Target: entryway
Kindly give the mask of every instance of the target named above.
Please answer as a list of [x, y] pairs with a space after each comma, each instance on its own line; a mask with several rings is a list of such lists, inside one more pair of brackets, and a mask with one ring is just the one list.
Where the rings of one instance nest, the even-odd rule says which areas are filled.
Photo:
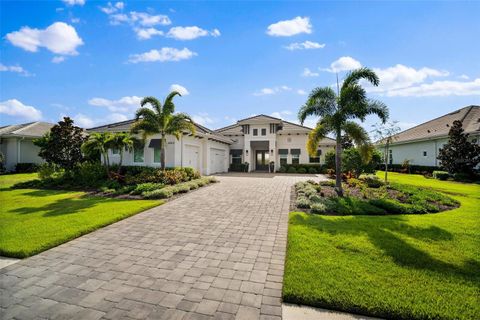
[[269, 169], [269, 151], [267, 150], [257, 150], [256, 153], [256, 163], [255, 170], [260, 171], [268, 171]]

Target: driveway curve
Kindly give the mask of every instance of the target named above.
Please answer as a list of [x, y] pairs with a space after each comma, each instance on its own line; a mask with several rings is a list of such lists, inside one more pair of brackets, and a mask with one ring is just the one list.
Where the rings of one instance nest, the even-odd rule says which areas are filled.
[[218, 176], [220, 182], [193, 192], [174, 200], [76, 239], [0, 270], [0, 318], [5, 319], [252, 319], [282, 319], [281, 294], [286, 246], [291, 187], [295, 182], [313, 178], [308, 176], [240, 175]]

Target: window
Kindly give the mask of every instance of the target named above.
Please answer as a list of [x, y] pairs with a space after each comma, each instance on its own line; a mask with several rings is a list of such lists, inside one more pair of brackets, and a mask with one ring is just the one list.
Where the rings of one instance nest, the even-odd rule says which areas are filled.
[[153, 161], [155, 163], [160, 163], [161, 161], [161, 149], [159, 148], [154, 148], [153, 151], [154, 158]]
[[393, 164], [393, 157], [392, 150], [389, 150], [389, 163], [390, 165]]
[[261, 130], [261, 134], [262, 136], [266, 136], [266, 128], [262, 128]]
[[309, 162], [312, 163], [320, 163], [320, 157], [322, 153], [321, 150], [317, 150], [316, 156], [314, 157], [309, 157]]
[[111, 151], [112, 149], [112, 154], [115, 155], [119, 155], [120, 153], [120, 149], [116, 148], [112, 148]]
[[288, 149], [280, 149], [278, 150], [280, 161], [280, 166], [284, 166], [287, 165], [288, 153]]
[[423, 156], [426, 157], [427, 155], [427, 151], [423, 151]]
[[229, 151], [232, 157], [231, 163], [234, 164], [241, 164], [242, 162], [242, 156], [243, 150], [241, 149], [233, 149]]
[[253, 136], [258, 136], [258, 129], [253, 129]]
[[299, 164], [300, 150], [301, 149], [290, 149], [290, 152], [292, 156], [292, 164]]
[[133, 154], [134, 158], [134, 162], [137, 163], [143, 163], [144, 161], [144, 150], [143, 146], [134, 146]]

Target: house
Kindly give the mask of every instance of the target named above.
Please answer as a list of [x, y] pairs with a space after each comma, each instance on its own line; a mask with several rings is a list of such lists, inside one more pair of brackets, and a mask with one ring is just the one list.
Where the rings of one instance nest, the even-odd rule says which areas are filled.
[[[437, 159], [439, 151], [448, 141], [448, 135], [450, 128], [456, 119], [462, 122], [465, 133], [469, 133], [469, 140], [476, 144], [480, 143], [480, 106], [471, 105], [460, 109], [406, 130], [395, 135], [389, 149], [389, 164], [401, 164], [406, 160], [410, 161], [410, 165], [429, 166], [440, 166], [439, 160]], [[378, 144], [379, 150], [383, 152], [383, 144]]]
[[[230, 164], [249, 162], [249, 171], [257, 170], [268, 171], [270, 162], [274, 161], [276, 170], [283, 164], [319, 164], [324, 163], [324, 153], [334, 148], [335, 142], [329, 137], [320, 142], [317, 157], [309, 157], [305, 147], [310, 128], [265, 115], [261, 115], [240, 120], [236, 124], [213, 131], [201, 125], [195, 124], [197, 130], [194, 136], [190, 134], [185, 134], [178, 140], [172, 136], [167, 136], [166, 163], [167, 167], [181, 166], [195, 168], [205, 175], [228, 171]], [[112, 163], [118, 163], [120, 156], [120, 152], [124, 152], [123, 157], [123, 165], [153, 166], [160, 167], [160, 135], [154, 135], [147, 138], [143, 146], [137, 146], [132, 152], [116, 150], [109, 150], [109, 156]], [[128, 132], [135, 120], [130, 120], [87, 129], [87, 132]]]
[[44, 162], [43, 159], [38, 156], [39, 148], [33, 144], [33, 140], [42, 136], [54, 126], [54, 124], [45, 122], [32, 122], [28, 123], [15, 125], [11, 125], [0, 127], [0, 152], [2, 152], [4, 156], [4, 164], [7, 171], [11, 171], [15, 169], [16, 164], [21, 163], [33, 163], [40, 164]]

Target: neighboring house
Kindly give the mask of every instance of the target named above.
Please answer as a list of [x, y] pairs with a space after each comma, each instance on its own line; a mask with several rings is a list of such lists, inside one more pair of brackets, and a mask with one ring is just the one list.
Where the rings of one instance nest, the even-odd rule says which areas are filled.
[[5, 160], [5, 166], [7, 171], [11, 171], [14, 170], [17, 163], [34, 163], [39, 164], [45, 162], [38, 156], [39, 148], [33, 144], [33, 140], [42, 136], [54, 126], [54, 124], [43, 122], [32, 122], [28, 123], [15, 125], [11, 125], [0, 127], [0, 151], [4, 154]]
[[[166, 159], [166, 167], [191, 167], [199, 170], [201, 174], [207, 175], [222, 172], [228, 171], [228, 162], [229, 146], [233, 141], [209, 129], [195, 123], [196, 129], [195, 137], [189, 134], [185, 134], [178, 140], [173, 136], [167, 136]], [[160, 167], [160, 134], [149, 136], [142, 147], [135, 147], [132, 153], [124, 150], [109, 150], [109, 158], [112, 163], [118, 163], [120, 158], [120, 152], [123, 152], [123, 165], [144, 166]], [[115, 123], [93, 128], [87, 130], [88, 133], [95, 132], [129, 132], [134, 120], [122, 121], [124, 122]]]
[[[276, 169], [280, 168], [281, 164], [323, 164], [325, 152], [334, 148], [335, 141], [329, 138], [322, 140], [316, 157], [310, 158], [306, 150], [306, 141], [311, 128], [302, 126], [276, 118], [264, 115], [260, 115], [238, 121], [236, 124], [213, 131], [196, 123], [196, 135], [185, 134], [178, 140], [172, 136], [167, 136], [166, 161], [166, 167], [193, 167], [205, 175], [223, 172], [227, 172], [231, 163], [250, 162], [249, 171], [257, 170], [268, 171], [268, 164], [274, 160]], [[116, 150], [109, 150], [109, 156], [112, 163], [118, 163], [120, 156], [119, 152], [123, 152], [123, 165], [149, 166], [160, 167], [160, 135], [154, 135], [147, 138], [143, 147], [137, 147], [131, 152]], [[134, 120], [121, 122], [88, 129], [87, 132], [129, 132]]]
[[214, 131], [230, 139], [234, 142], [230, 145], [230, 163], [240, 163], [249, 162], [249, 171], [262, 170], [268, 171], [269, 162], [274, 161], [276, 171], [283, 165], [290, 164], [323, 164], [325, 160], [325, 153], [335, 148], [335, 140], [328, 138], [324, 139], [320, 142], [316, 157], [310, 157], [306, 149], [306, 144], [309, 132], [313, 129], [277, 118], [264, 115], [258, 115], [238, 121], [236, 124], [219, 129]]
[[[469, 140], [478, 144], [480, 143], [480, 106], [473, 106], [468, 106], [401, 132], [395, 135], [389, 149], [389, 164], [402, 164], [405, 160], [409, 160], [411, 165], [430, 166], [440, 166], [440, 162], [437, 158], [440, 150], [448, 141], [448, 133], [454, 121], [458, 120], [462, 122], [465, 133], [469, 133]], [[378, 144], [379, 151], [383, 152], [383, 144]]]

